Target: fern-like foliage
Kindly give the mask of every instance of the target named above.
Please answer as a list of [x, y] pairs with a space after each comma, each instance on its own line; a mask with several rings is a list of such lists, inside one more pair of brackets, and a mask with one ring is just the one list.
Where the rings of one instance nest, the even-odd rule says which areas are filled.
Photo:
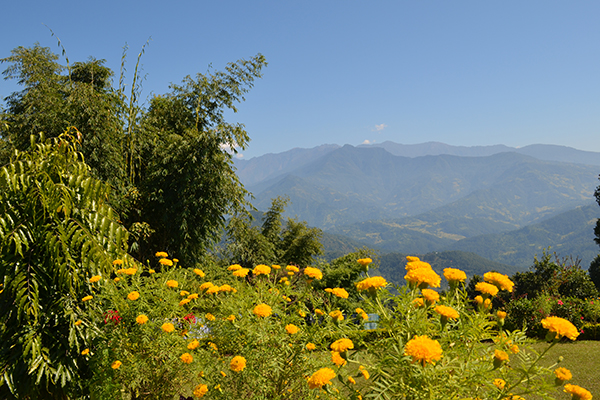
[[80, 383], [86, 372], [85, 359], [80, 354], [86, 341], [86, 332], [74, 324], [83, 315], [85, 304], [80, 299], [90, 292], [87, 280], [91, 275], [109, 275], [112, 261], [125, 250], [127, 234], [106, 202], [109, 191], [108, 185], [92, 177], [81, 155], [76, 149], [77, 142], [67, 132], [57, 138], [32, 144], [30, 152], [14, 152], [11, 163], [0, 169], [0, 276], [2, 283], [0, 298], [0, 398], [68, 398], [81, 390]]

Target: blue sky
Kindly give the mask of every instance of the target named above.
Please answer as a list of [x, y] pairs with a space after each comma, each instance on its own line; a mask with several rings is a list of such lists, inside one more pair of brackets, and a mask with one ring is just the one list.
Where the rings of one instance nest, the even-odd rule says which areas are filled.
[[[61, 39], [71, 62], [84, 60], [91, 56], [105, 59], [118, 76], [123, 44], [129, 44], [128, 70], [130, 78], [138, 52], [149, 37], [153, 38], [142, 59], [145, 74], [144, 95], [167, 93], [169, 83], [179, 83], [185, 75], [206, 72], [209, 65], [219, 70], [229, 62], [263, 53], [269, 65], [230, 121], [244, 123], [252, 141], [244, 152], [244, 158], [301, 147], [313, 147], [324, 143], [351, 144], [390, 141], [407, 144], [437, 141], [455, 145], [493, 145], [523, 146], [536, 143], [559, 144], [592, 151], [600, 150], [600, 2], [532, 1], [259, 1], [111, 1], [93, 2], [21, 0], [3, 4], [3, 20], [0, 26], [0, 59], [9, 55], [12, 48], [33, 45], [36, 41], [60, 54], [60, 49], [45, 24]], [[0, 96], [4, 97], [17, 88], [12, 82], [0, 81]]]

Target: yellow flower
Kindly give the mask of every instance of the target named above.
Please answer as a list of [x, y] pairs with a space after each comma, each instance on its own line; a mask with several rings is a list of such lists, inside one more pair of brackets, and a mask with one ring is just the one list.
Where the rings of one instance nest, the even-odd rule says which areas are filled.
[[440, 287], [441, 278], [433, 269], [429, 268], [419, 268], [417, 269], [412, 269], [408, 271], [404, 278], [408, 282], [413, 284], [419, 287], [426, 285], [433, 287]]
[[510, 345], [509, 351], [514, 354], [515, 354], [519, 353], [519, 349], [518, 345], [514, 344], [511, 347]]
[[191, 301], [191, 300], [187, 298], [185, 299], [184, 299], [179, 302], [179, 306], [183, 306], [187, 304]]
[[154, 269], [150, 269], [148, 270], [149, 274], [154, 274], [155, 272], [155, 270]]
[[497, 311], [497, 313], [496, 313], [498, 318], [502, 320], [506, 318], [507, 314], [506, 312], [502, 311]]
[[218, 348], [216, 344], [212, 342], [208, 342], [209, 347], [214, 351], [218, 351]]
[[331, 384], [331, 379], [336, 378], [336, 373], [330, 368], [322, 368], [311, 375], [308, 380], [308, 384], [310, 389], [321, 389], [324, 385]]
[[81, 325], [83, 321], [82, 320], [78, 320], [73, 324], [76, 326], [77, 326]]
[[410, 262], [416, 261], [420, 261], [419, 257], [413, 256], [406, 256], [407, 261]]
[[507, 353], [503, 351], [499, 350], [496, 349], [494, 353], [494, 357], [496, 360], [503, 361], [508, 361], [509, 359], [509, 357]]
[[465, 281], [467, 277], [465, 273], [461, 270], [453, 268], [445, 268], [444, 271], [444, 277], [450, 282], [461, 282]]
[[474, 298], [474, 299], [479, 305], [483, 304], [484, 300], [482, 296], [479, 295]]
[[426, 300], [431, 303], [433, 303], [439, 300], [439, 293], [434, 290], [430, 289], [422, 289], [421, 292]]
[[245, 268], [240, 268], [242, 269], [236, 270], [233, 272], [233, 276], [243, 278], [247, 276], [250, 270]]
[[286, 332], [291, 335], [294, 334], [296, 334], [299, 330], [300, 329], [296, 326], [292, 324], [287, 324], [285, 327]]
[[309, 343], [306, 345], [306, 349], [310, 351], [311, 351], [316, 349], [316, 345], [313, 343]]
[[356, 382], [354, 378], [350, 376], [348, 376], [347, 379], [351, 384], [356, 384]]
[[226, 284], [219, 286], [219, 292], [229, 292], [236, 293], [237, 291], [236, 289], [231, 286], [227, 284]]
[[193, 393], [195, 397], [201, 398], [208, 392], [208, 388], [207, 385], [203, 384], [199, 384], [194, 390]]
[[366, 379], [364, 380], [368, 380], [370, 377], [370, 375], [368, 371], [361, 365], [359, 367], [359, 371], [363, 376]]
[[206, 290], [214, 286], [215, 285], [211, 282], [206, 282], [201, 285], [200, 286], [199, 288], [202, 292], [202, 290]]
[[331, 351], [332, 361], [333, 363], [339, 367], [342, 366], [343, 366], [348, 362], [343, 358], [341, 357], [340, 353], [335, 351]]
[[493, 383], [497, 388], [501, 390], [505, 388], [506, 382], [502, 379], [494, 379]]
[[504, 290], [511, 292], [513, 291], [514, 283], [507, 277], [509, 276], [494, 272], [488, 272], [484, 274], [484, 280], [489, 283], [490, 283], [498, 287], [499, 289]]
[[81, 353], [81, 355], [85, 355], [89, 354], [90, 351], [89, 348], [84, 349]]
[[200, 344], [198, 340], [195, 339], [187, 345], [187, 347], [189, 350], [193, 350], [197, 348], [199, 345]]
[[256, 316], [261, 317], [268, 317], [271, 315], [272, 311], [271, 307], [266, 304], [262, 303], [254, 307], [253, 312]]
[[450, 319], [455, 319], [455, 320], [459, 318], [459, 314], [457, 311], [450, 307], [442, 305], [438, 305], [440, 306], [435, 307], [435, 312], [436, 312], [442, 316], [447, 318]]
[[122, 265], [123, 263], [124, 262], [120, 259], [116, 259], [112, 262], [113, 266]]
[[246, 366], [246, 360], [244, 357], [240, 356], [237, 356], [233, 357], [230, 363], [230, 369], [235, 372], [241, 372]]
[[564, 388], [564, 392], [571, 394], [573, 399], [576, 400], [591, 400], [592, 398], [592, 394], [587, 390], [579, 386], [570, 384], [566, 384]]
[[83, 303], [84, 302], [88, 301], [94, 298], [93, 297], [92, 295], [89, 295], [82, 298]]
[[114, 361], [111, 365], [112, 370], [113, 369], [117, 369], [123, 364], [118, 360]]
[[130, 276], [134, 275], [137, 271], [137, 269], [132, 267], [133, 268], [128, 268], [123, 270], [123, 273], [127, 274], [125, 275], [130, 275]]
[[286, 270], [288, 270], [288, 271], [297, 273], [299, 272], [299, 268], [293, 265], [288, 265], [287, 267], [286, 265]]
[[210, 313], [207, 313], [205, 316], [206, 319], [210, 321], [214, 321], [216, 319], [214, 315]]
[[298, 313], [300, 317], [304, 318], [306, 317], [306, 313], [302, 310], [298, 310]]
[[405, 267], [405, 270], [410, 271], [410, 270], [423, 269], [432, 269], [430, 264], [426, 262], [419, 260], [415, 260], [417, 261], [409, 261]]
[[547, 317], [541, 321], [542, 326], [550, 332], [556, 333], [556, 340], [563, 336], [565, 336], [572, 340], [575, 340], [579, 334], [578, 330], [572, 323], [565, 319], [558, 317]]
[[220, 291], [220, 287], [213, 285], [209, 287], [208, 288], [205, 293], [208, 294], [215, 294], [219, 292]]
[[304, 270], [304, 274], [310, 278], [319, 280], [322, 279], [323, 275], [321, 271], [319, 269], [311, 267], [306, 267]]
[[115, 277], [114, 280], [115, 283], [119, 282], [121, 279], [120, 277]]
[[146, 315], [142, 314], [140, 314], [140, 315], [136, 317], [136, 322], [141, 325], [146, 323], [148, 321], [148, 317]]
[[257, 276], [262, 275], [266, 275], [270, 274], [271, 270], [272, 269], [268, 266], [263, 264], [259, 264], [252, 270], [253, 274]]
[[442, 348], [438, 341], [430, 339], [425, 335], [422, 336], [417, 336], [410, 340], [405, 346], [405, 350], [404, 354], [413, 358], [413, 362], [419, 362], [423, 364], [430, 363], [434, 364], [434, 363], [442, 358]]
[[493, 297], [497, 294], [499, 290], [496, 286], [486, 282], [478, 282], [475, 287], [476, 290], [482, 293], [487, 294]]
[[159, 263], [162, 265], [168, 266], [172, 266], [174, 262], [166, 258], [163, 258], [159, 260]]
[[350, 339], [344, 338], [337, 340], [330, 345], [330, 349], [337, 352], [342, 353], [348, 350], [349, 349], [353, 349], [354, 347], [353, 343]]
[[485, 309], [491, 308], [492, 304], [490, 299], [488, 298], [487, 297], [484, 301], [484, 308], [487, 308]]
[[371, 258], [361, 258], [363, 259], [358, 259], [357, 262], [362, 266], [366, 266], [373, 262]]
[[357, 283], [356, 286], [358, 291], [368, 290], [369, 292], [373, 292], [377, 290], [386, 286], [388, 282], [382, 277], [377, 276], [373, 277], [367, 278]]
[[190, 300], [197, 299], [199, 295], [197, 293], [193, 293], [191, 294], [186, 298]]
[[357, 314], [362, 314], [366, 312], [361, 308], [356, 308], [355, 311]]
[[171, 323], [164, 323], [161, 327], [161, 329], [165, 332], [169, 333], [174, 331], [174, 325]]
[[234, 265], [230, 265], [227, 269], [229, 271], [236, 271], [242, 269], [242, 266], [238, 264], [232, 264]]
[[570, 371], [566, 368], [562, 367], [558, 368], [554, 371], [554, 372], [558, 380], [563, 381], [571, 380], [572, 379], [572, 375]]
[[329, 314], [332, 318], [338, 322], [340, 322], [344, 320], [344, 317], [341, 311], [340, 310], [336, 310], [329, 313]]
[[345, 289], [341, 288], [334, 288], [332, 289], [328, 288], [324, 290], [340, 298], [342, 298], [347, 299], [349, 296], [348, 292]]
[[140, 296], [139, 292], [135, 291], [131, 291], [127, 296], [128, 299], [132, 301], [133, 301], [137, 300]]
[[173, 257], [173, 262], [176, 263], [180, 262], [179, 261], [178, 259], [174, 258]]
[[180, 358], [184, 363], [189, 364], [193, 362], [193, 357], [192, 355], [188, 353], [185, 353], [181, 355]]
[[314, 309], [315, 314], [320, 315], [320, 316], [324, 315], [324, 312], [321, 310], [317, 308]]
[[158, 258], [164, 258], [168, 257], [168, 254], [165, 252], [158, 252], [154, 255]]
[[167, 286], [171, 288], [175, 288], [178, 287], [178, 282], [174, 280], [167, 280], [166, 283]]
[[93, 283], [97, 282], [101, 280], [101, 276], [100, 275], [96, 275], [89, 278], [89, 282], [92, 283]]
[[220, 371], [220, 374], [224, 377], [228, 376], [227, 375], [224, 371]]
[[292, 271], [288, 271], [287, 274], [289, 276], [293, 276], [295, 273]]
[[197, 275], [202, 278], [205, 277], [205, 273], [200, 269], [197, 268], [192, 271]]
[[415, 298], [412, 302], [413, 305], [418, 308], [421, 307], [422, 307], [426, 304], [425, 303], [423, 298]]
[[189, 292], [184, 290], [183, 289], [180, 293], [180, 296], [185, 296], [189, 295]]

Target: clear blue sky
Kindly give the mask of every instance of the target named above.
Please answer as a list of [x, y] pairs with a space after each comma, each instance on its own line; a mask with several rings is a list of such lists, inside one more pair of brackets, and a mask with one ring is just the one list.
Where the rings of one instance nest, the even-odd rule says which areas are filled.
[[[10, 50], [18, 46], [32, 46], [36, 41], [60, 54], [60, 49], [45, 24], [61, 39], [71, 62], [85, 60], [89, 56], [105, 59], [118, 75], [123, 44], [129, 43], [129, 78], [138, 52], [149, 37], [153, 37], [142, 61], [147, 78], [144, 84], [144, 95], [166, 93], [170, 82], [178, 83], [186, 75], [206, 71], [210, 63], [217, 70], [232, 61], [262, 53], [270, 64], [230, 121], [243, 122], [252, 140], [243, 158], [300, 147], [313, 147], [324, 143], [351, 144], [389, 140], [406, 144], [438, 141], [454, 145], [498, 145], [521, 146], [537, 143], [557, 144], [600, 152], [600, 2], [588, 1], [314, 1], [132, 1], [34, 1], [22, 0], [3, 3], [0, 30], [0, 58], [10, 56]], [[0, 81], [0, 95], [4, 97], [17, 88], [12, 83]]]

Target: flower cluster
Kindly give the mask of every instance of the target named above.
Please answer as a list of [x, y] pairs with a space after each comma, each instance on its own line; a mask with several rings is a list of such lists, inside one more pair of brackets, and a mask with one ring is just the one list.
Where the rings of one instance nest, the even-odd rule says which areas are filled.
[[406, 343], [404, 351], [405, 355], [412, 357], [413, 362], [419, 362], [423, 364], [431, 363], [433, 364], [441, 359], [442, 355], [442, 349], [440, 344], [437, 340], [433, 340], [424, 335], [422, 336], [417, 336]]

